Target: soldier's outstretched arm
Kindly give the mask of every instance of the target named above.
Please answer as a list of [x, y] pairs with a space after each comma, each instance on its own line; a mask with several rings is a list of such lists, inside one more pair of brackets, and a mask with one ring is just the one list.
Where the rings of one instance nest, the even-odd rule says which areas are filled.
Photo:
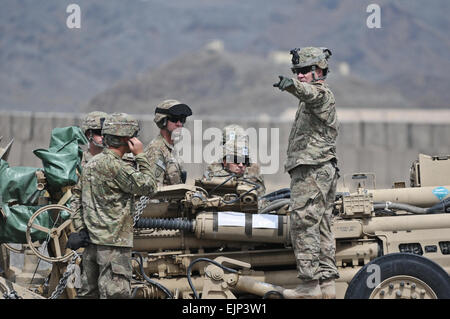
[[326, 97], [327, 91], [323, 90], [321, 86], [313, 84], [302, 82], [296, 79], [292, 79], [294, 84], [287, 90], [289, 92], [301, 100], [307, 103], [322, 103]]

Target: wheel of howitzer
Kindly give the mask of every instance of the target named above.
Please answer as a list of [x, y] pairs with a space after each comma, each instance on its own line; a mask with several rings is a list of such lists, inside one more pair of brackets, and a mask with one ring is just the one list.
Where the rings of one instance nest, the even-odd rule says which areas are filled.
[[[62, 212], [66, 212], [72, 215], [72, 211], [68, 208], [64, 206], [54, 204], [56, 205], [47, 205], [37, 210], [31, 217], [27, 225], [26, 236], [27, 241], [32, 251], [40, 258], [50, 263], [57, 262], [66, 262], [72, 257], [74, 253], [72, 250], [66, 254], [62, 247], [67, 243], [67, 234], [66, 232], [71, 224], [71, 219], [64, 220], [61, 215]], [[47, 234], [47, 250], [54, 256], [46, 256], [35, 247], [32, 245], [31, 232], [32, 228]], [[51, 228], [44, 227], [34, 222], [38, 217], [47, 211], [53, 223]]]
[[9, 244], [5, 243], [3, 243], [2, 246], [11, 251], [18, 254], [23, 254], [25, 250], [22, 246], [20, 249], [15, 248]]
[[433, 261], [424, 257], [418, 255], [406, 253], [393, 253], [376, 258], [361, 269], [350, 282], [345, 295], [345, 299], [446, 299], [450, 298], [450, 276], [443, 268]]

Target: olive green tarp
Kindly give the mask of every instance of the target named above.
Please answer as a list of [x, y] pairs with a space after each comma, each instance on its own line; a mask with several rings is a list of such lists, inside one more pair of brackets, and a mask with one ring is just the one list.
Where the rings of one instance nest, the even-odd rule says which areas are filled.
[[80, 165], [83, 151], [79, 146], [79, 144], [87, 144], [88, 141], [79, 127], [73, 126], [72, 127], [56, 128], [52, 130], [50, 145], [48, 150], [40, 149], [34, 150], [33, 153], [42, 160], [44, 171], [47, 181], [50, 190], [57, 190], [65, 186], [68, 186], [76, 184], [78, 177], [76, 173], [77, 168], [81, 173], [81, 167]]
[[[23, 167], [9, 167], [8, 163], [1, 159], [0, 166], [0, 202], [3, 212], [6, 216], [0, 217], [0, 242], [13, 243], [26, 243], [25, 235], [27, 223], [34, 212], [38, 210], [41, 206], [33, 206], [40, 193], [37, 189], [37, 183], [36, 172], [39, 168]], [[49, 150], [39, 149], [32, 152], [42, 160], [45, 175], [49, 192], [60, 190], [64, 186], [74, 185], [78, 181], [77, 169], [81, 172], [80, 166], [83, 150], [78, 146], [81, 144], [87, 144], [87, 139], [79, 127], [73, 126], [62, 128], [56, 128], [52, 130]], [[42, 213], [35, 223], [48, 228], [53, 224], [47, 213]], [[44, 240], [47, 235], [39, 231], [33, 230], [31, 233], [33, 240]]]
[[[31, 217], [41, 206], [33, 206], [15, 205], [10, 207], [6, 204], [2, 204], [2, 210], [7, 218], [0, 217], [0, 242], [7, 243], [27, 244], [26, 236], [27, 224]], [[69, 213], [65, 211], [61, 212], [59, 215], [60, 220], [53, 220], [49, 211], [45, 211], [34, 219], [33, 224], [42, 226], [50, 230], [52, 228], [56, 226], [55, 223], [61, 224], [59, 223], [70, 217]], [[42, 231], [30, 227], [30, 233], [32, 241], [38, 241], [42, 242], [47, 239], [48, 234]]]
[[14, 203], [24, 205], [32, 205], [37, 198], [37, 179], [36, 174], [37, 168], [27, 167], [10, 167], [6, 161], [0, 159], [0, 203]]

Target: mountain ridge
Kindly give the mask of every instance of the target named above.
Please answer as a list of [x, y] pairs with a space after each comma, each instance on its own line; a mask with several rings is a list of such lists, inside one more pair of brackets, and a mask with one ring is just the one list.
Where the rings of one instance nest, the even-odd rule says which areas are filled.
[[[275, 2], [257, 0], [239, 1], [200, 0], [170, 1], [152, 0], [144, 1], [132, 0], [125, 2], [117, 0], [103, 1], [76, 0], [81, 8], [82, 25], [80, 30], [70, 30], [65, 26], [66, 8], [72, 1], [62, 0], [33, 1], [29, 0], [4, 0], [0, 13], [0, 109], [71, 112], [75, 110], [86, 111], [107, 92], [126, 82], [138, 85], [123, 96], [113, 94], [117, 99], [125, 101], [132, 90], [144, 97], [147, 89], [134, 81], [139, 77], [167, 76], [165, 66], [191, 55], [201, 52], [206, 45], [216, 39], [224, 41], [225, 51], [244, 61], [257, 60], [256, 65], [264, 69], [264, 63], [271, 64], [270, 55], [276, 51], [286, 52], [303, 44], [329, 47], [333, 51], [330, 84], [337, 80], [339, 63], [349, 64], [352, 81], [336, 88], [344, 105], [357, 106], [364, 102], [364, 95], [371, 97], [364, 107], [383, 107], [387, 102], [383, 95], [402, 107], [415, 108], [447, 108], [450, 95], [448, 88], [450, 64], [447, 53], [450, 48], [450, 41], [447, 35], [450, 23], [446, 15], [450, 6], [447, 0], [436, 0], [425, 4], [418, 0], [377, 1], [381, 8], [381, 29], [370, 29], [365, 25], [368, 14], [365, 9], [372, 1], [348, 0], [287, 0]], [[262, 75], [243, 66], [247, 73], [235, 70], [241, 66], [223, 62], [222, 79], [209, 87], [219, 98], [222, 86], [227, 89], [226, 103], [239, 105], [256, 104], [262, 100], [268, 105], [290, 103], [272, 90], [270, 82], [277, 78], [277, 74]], [[182, 86], [186, 95], [179, 98], [191, 99], [190, 90], [206, 90], [204, 94], [192, 94], [194, 104], [205, 105], [214, 101], [205, 85], [192, 83], [193, 88]], [[146, 101], [151, 103], [172, 91], [169, 81], [161, 80], [169, 86], [158, 85], [159, 90]], [[288, 66], [279, 69], [269, 66], [267, 72], [282, 72], [288, 76]], [[183, 72], [206, 68], [207, 62], [200, 59], [196, 63], [206, 63], [197, 69], [186, 66]], [[252, 79], [259, 76], [264, 78], [264, 86]], [[195, 81], [199, 75], [185, 76]], [[262, 87], [272, 93], [268, 98]], [[132, 98], [138, 100], [142, 98], [138, 95]], [[133, 105], [126, 105], [133, 111]]]

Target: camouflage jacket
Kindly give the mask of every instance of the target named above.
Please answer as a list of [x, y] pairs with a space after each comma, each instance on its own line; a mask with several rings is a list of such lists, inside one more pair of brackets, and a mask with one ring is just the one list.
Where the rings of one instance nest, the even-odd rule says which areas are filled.
[[95, 244], [122, 247], [133, 247], [133, 215], [135, 207], [134, 195], [148, 195], [156, 190], [156, 182], [151, 167], [143, 152], [135, 157], [139, 170], [133, 168], [112, 151], [105, 148], [102, 153], [95, 156], [85, 165], [81, 177], [82, 219], [89, 232], [91, 241]]
[[[243, 175], [244, 176], [237, 176], [238, 181], [247, 179], [248, 180], [261, 186], [257, 189], [258, 197], [263, 196], [265, 192], [265, 186], [263, 177], [259, 171], [259, 164], [253, 163], [248, 167], [247, 167]], [[211, 179], [215, 177], [227, 177], [231, 176], [231, 172], [224, 168], [222, 163], [213, 163], [208, 166], [203, 176], [207, 179]]]
[[327, 84], [318, 82], [314, 83], [304, 83], [293, 78], [294, 85], [286, 89], [300, 100], [294, 123], [290, 132], [285, 169], [288, 172], [296, 167], [300, 165], [316, 165], [330, 160], [336, 157], [336, 140], [338, 133], [338, 121], [335, 106], [335, 101], [334, 96]]
[[158, 186], [164, 186], [178, 184], [182, 184], [182, 167], [180, 163], [173, 154], [173, 146], [168, 143], [160, 133], [156, 138], [151, 141], [149, 145], [145, 148], [144, 152], [155, 173], [155, 177], [157, 181]]
[[[77, 232], [84, 228], [85, 228], [81, 215], [80, 209], [81, 207], [81, 180], [79, 177], [77, 184], [71, 189], [72, 193], [72, 196], [70, 200], [70, 208], [75, 213], [71, 216], [73, 225]], [[82, 169], [83, 169], [87, 162], [93, 157], [90, 152], [87, 150], [83, 152], [82, 160], [80, 164]]]
[[87, 150], [86, 149], [83, 153], [82, 159], [80, 164], [82, 168], [86, 165], [85, 164], [94, 156]]

